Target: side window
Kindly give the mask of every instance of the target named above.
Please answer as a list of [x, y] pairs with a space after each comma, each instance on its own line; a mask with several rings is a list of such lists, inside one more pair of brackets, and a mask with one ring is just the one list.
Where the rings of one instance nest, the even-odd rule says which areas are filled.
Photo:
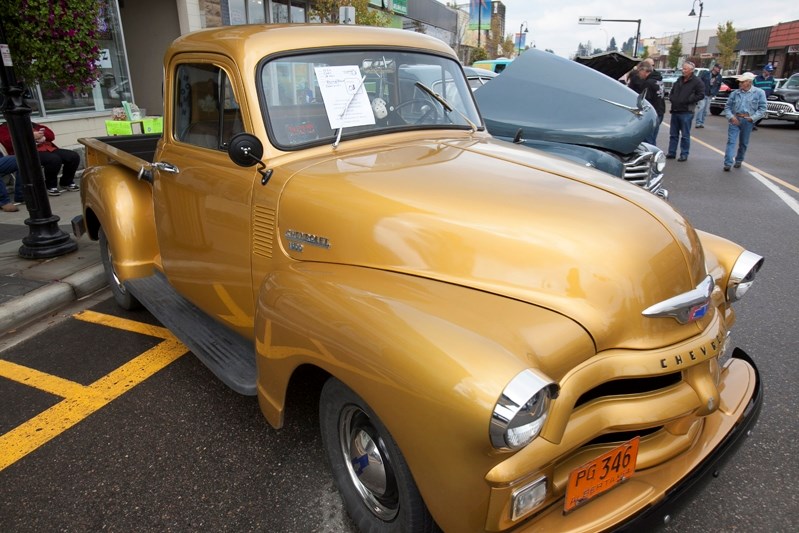
[[230, 138], [237, 133], [244, 131], [240, 108], [235, 98], [230, 81], [224, 70], [217, 66], [205, 64], [182, 64], [177, 67], [174, 112], [174, 135], [177, 140], [200, 147], [221, 150], [225, 149]]

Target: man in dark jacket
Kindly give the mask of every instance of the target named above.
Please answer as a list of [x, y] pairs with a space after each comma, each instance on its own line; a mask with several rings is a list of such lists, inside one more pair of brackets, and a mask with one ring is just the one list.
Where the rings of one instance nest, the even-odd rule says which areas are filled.
[[646, 90], [645, 96], [646, 100], [650, 102], [656, 112], [658, 119], [654, 129], [643, 141], [655, 146], [660, 125], [663, 119], [665, 111], [665, 102], [663, 98], [664, 93], [662, 75], [654, 69], [652, 65], [648, 63], [643, 63], [638, 66], [637, 73], [640, 81], [636, 84], [637, 92], [641, 93]]
[[705, 95], [704, 100], [697, 104], [696, 119], [696, 128], [704, 128], [704, 122], [710, 107], [711, 99], [718, 94], [722, 81], [721, 70], [721, 65], [717, 64], [712, 67], [710, 71], [703, 71], [699, 77], [703, 81], [705, 88]]
[[690, 133], [696, 103], [704, 99], [704, 84], [694, 73], [695, 65], [687, 60], [682, 67], [682, 76], [677, 79], [673, 85], [669, 97], [671, 107], [670, 138], [667, 159], [675, 159], [678, 145], [680, 145], [680, 155], [677, 161], [686, 161], [688, 157], [690, 148]]

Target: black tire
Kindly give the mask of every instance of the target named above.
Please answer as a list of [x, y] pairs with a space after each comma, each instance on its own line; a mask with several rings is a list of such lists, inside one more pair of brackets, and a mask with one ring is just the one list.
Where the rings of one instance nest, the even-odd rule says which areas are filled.
[[723, 109], [713, 108], [711, 106], [710, 111], [713, 116], [717, 116], [721, 114]]
[[112, 261], [112, 254], [109, 246], [107, 237], [102, 228], [100, 228], [98, 236], [99, 240], [101, 257], [107, 281], [110, 287], [115, 300], [120, 307], [127, 310], [132, 310], [141, 308], [141, 304], [124, 286], [120, 281], [114, 269]]
[[[329, 378], [323, 387], [320, 399], [320, 424], [323, 442], [334, 479], [342, 496], [348, 514], [361, 532], [422, 533], [439, 531], [424, 503], [402, 454], [388, 431], [375, 414], [364, 401], [337, 379]], [[354, 467], [356, 459], [359, 463], [357, 474]]]

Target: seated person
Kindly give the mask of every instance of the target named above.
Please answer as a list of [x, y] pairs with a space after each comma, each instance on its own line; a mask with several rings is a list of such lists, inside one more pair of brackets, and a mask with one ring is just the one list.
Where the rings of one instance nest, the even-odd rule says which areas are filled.
[[[4, 212], [16, 212], [18, 209], [13, 201], [9, 198], [4, 179], [0, 179], [0, 209]], [[17, 167], [16, 158], [13, 156], [4, 156], [0, 158], [0, 177], [17, 171]], [[15, 187], [21, 197], [21, 187], [18, 176], [15, 181], [16, 185]]]
[[[78, 191], [79, 187], [74, 182], [74, 177], [80, 163], [80, 157], [77, 152], [57, 147], [54, 143], [55, 135], [50, 128], [33, 122], [33, 132], [40, 161], [43, 168], [46, 186], [48, 194], [52, 196], [59, 196], [63, 190], [70, 191]], [[13, 155], [13, 147], [8, 126], [5, 122], [0, 127], [0, 143], [2, 143], [9, 155]], [[58, 177], [61, 170], [60, 187]]]

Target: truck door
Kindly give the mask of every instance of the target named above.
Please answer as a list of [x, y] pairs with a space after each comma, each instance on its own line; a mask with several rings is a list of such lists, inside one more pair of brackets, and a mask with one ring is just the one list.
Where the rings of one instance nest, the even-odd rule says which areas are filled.
[[184, 57], [171, 66], [166, 89], [169, 100], [165, 104], [166, 121], [154, 186], [154, 196], [157, 234], [165, 273], [171, 284], [185, 297], [211, 316], [248, 337], [252, 337], [254, 310], [251, 282], [250, 244], [251, 240], [250, 209], [253, 186], [257, 177], [255, 169], [235, 166], [227, 155], [227, 142], [235, 134], [246, 130], [244, 117], [248, 116], [238, 103], [244, 100], [237, 92], [242, 90], [232, 74], [237, 71], [222, 58], [217, 62], [209, 62], [207, 53], [200, 58]]

